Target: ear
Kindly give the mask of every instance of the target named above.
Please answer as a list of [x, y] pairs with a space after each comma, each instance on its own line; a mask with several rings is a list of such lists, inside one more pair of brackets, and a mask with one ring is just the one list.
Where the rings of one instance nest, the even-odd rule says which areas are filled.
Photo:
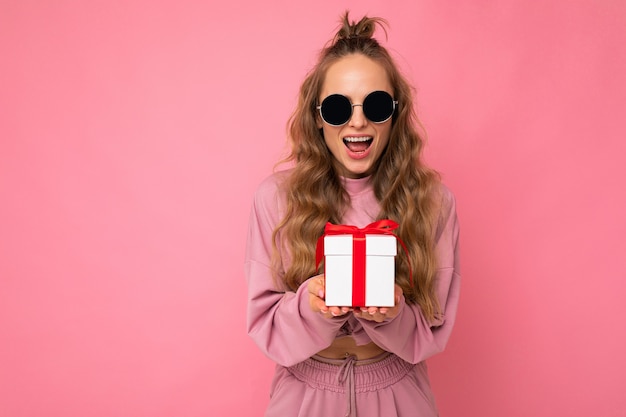
[[320, 115], [318, 111], [316, 111], [315, 114], [315, 119], [316, 127], [321, 130], [323, 127], [323, 120], [322, 120]]

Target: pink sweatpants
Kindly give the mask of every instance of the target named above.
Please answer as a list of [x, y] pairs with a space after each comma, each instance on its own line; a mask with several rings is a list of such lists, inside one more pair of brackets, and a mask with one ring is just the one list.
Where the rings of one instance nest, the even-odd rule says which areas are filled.
[[368, 360], [357, 360], [352, 356], [339, 360], [327, 359], [315, 356], [292, 367], [277, 366], [271, 389], [271, 398], [265, 417], [436, 417], [438, 414], [430, 385], [425, 362], [413, 365], [392, 354], [385, 353], [379, 357]]

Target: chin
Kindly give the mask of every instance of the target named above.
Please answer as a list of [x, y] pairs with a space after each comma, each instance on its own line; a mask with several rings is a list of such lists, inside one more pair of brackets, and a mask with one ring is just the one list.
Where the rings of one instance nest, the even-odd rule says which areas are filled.
[[348, 177], [359, 178], [365, 177], [371, 175], [372, 171], [369, 167], [368, 168], [356, 169], [347, 169], [346, 171], [348, 175], [347, 174]]

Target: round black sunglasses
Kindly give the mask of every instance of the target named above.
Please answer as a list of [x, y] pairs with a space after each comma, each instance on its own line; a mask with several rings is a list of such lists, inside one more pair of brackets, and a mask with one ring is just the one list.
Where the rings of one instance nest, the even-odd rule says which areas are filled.
[[361, 106], [364, 114], [367, 119], [375, 123], [381, 123], [385, 122], [391, 118], [399, 101], [394, 100], [390, 94], [384, 91], [375, 91], [368, 94], [364, 99], [362, 104], [353, 104], [346, 96], [339, 94], [333, 94], [328, 96], [322, 101], [321, 105], [315, 106], [319, 111], [322, 118], [327, 124], [334, 126], [340, 126], [348, 122], [352, 115], [354, 106]]

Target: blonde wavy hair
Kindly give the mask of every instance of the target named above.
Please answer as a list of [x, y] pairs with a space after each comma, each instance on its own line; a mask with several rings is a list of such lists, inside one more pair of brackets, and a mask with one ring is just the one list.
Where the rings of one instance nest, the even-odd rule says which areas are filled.
[[[399, 223], [396, 235], [404, 241], [408, 249], [410, 263], [406, 261], [404, 251], [400, 250], [396, 262], [396, 282], [402, 289], [408, 304], [418, 304], [427, 318], [431, 321], [439, 312], [434, 279], [437, 266], [434, 250], [434, 242], [440, 176], [421, 161], [421, 154], [424, 143], [421, 126], [413, 109], [412, 88], [400, 73], [388, 51], [373, 36], [378, 25], [386, 32], [387, 23], [384, 19], [364, 17], [358, 22], [350, 22], [347, 11], [342, 17], [342, 24], [334, 38], [321, 52], [317, 64], [306, 77], [300, 89], [297, 107], [287, 123], [291, 144], [291, 152], [283, 162], [294, 162], [294, 167], [282, 185], [286, 196], [286, 214], [273, 232], [274, 262], [280, 264], [278, 257], [279, 246], [290, 253], [291, 263], [279, 279], [287, 289], [294, 291], [308, 278], [318, 273], [315, 263], [315, 246], [327, 222], [340, 223], [344, 212], [350, 204], [350, 199], [342, 185], [341, 179], [333, 164], [333, 158], [316, 123], [317, 113], [316, 107], [327, 70], [332, 64], [351, 54], [362, 54], [383, 66], [388, 74], [398, 106], [393, 118], [388, 145], [379, 159], [371, 178], [375, 195], [381, 206], [377, 219], [391, 219]], [[409, 280], [409, 264], [412, 268], [413, 286]]]

